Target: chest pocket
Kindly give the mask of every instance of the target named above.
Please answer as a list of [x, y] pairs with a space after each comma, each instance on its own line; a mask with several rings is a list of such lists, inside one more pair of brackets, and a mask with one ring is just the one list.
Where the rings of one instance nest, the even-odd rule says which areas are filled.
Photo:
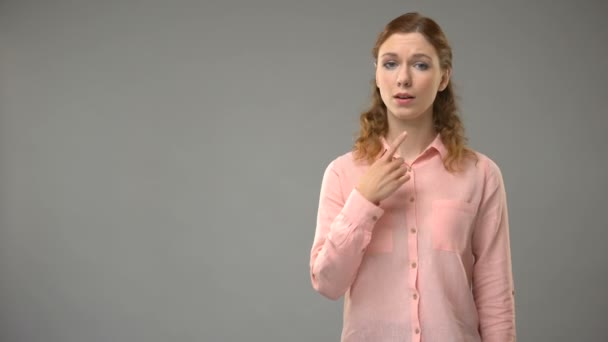
[[432, 235], [432, 245], [434, 249], [456, 252], [461, 254], [470, 249], [471, 243], [471, 238], [475, 216], [475, 206], [469, 203], [459, 200], [435, 200], [432, 204], [431, 231]]

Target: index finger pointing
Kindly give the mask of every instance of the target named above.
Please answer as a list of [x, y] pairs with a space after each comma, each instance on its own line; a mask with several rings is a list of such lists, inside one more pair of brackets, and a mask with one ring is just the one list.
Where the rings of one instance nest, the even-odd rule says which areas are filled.
[[405, 139], [407, 135], [407, 131], [404, 131], [396, 138], [393, 141], [391, 145], [385, 154], [385, 158], [390, 159], [392, 158], [397, 149], [400, 145]]

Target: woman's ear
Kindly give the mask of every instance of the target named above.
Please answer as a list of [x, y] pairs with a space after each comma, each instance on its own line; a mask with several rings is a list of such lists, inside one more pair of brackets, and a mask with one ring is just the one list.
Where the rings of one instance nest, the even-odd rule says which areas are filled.
[[451, 69], [449, 68], [443, 71], [442, 77], [438, 90], [440, 92], [446, 89], [448, 85], [451, 77]]

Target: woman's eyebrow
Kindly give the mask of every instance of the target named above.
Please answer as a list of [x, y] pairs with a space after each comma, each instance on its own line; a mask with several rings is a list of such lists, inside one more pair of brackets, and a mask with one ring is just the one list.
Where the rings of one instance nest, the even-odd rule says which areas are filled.
[[384, 56], [393, 57], [397, 57], [399, 56], [395, 53], [391, 52], [386, 52], [388, 53], [384, 53], [381, 57], [386, 57]]
[[410, 57], [415, 58], [426, 58], [430, 60], [431, 60], [433, 59], [429, 56], [423, 53], [417, 53], [413, 55]]
[[[426, 58], [430, 60], [432, 59], [431, 57], [426, 54], [422, 53], [416, 53], [411, 56], [411, 58]], [[386, 52], [388, 53], [384, 53], [381, 57], [398, 57], [398, 54], [397, 54], [393, 52]]]

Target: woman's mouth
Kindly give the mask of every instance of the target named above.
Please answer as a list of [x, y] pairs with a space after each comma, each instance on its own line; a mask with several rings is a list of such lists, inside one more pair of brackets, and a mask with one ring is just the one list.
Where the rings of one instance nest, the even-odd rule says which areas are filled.
[[407, 93], [399, 93], [394, 96], [395, 100], [396, 100], [397, 104], [402, 105], [406, 105], [412, 102], [415, 98], [415, 97]]

